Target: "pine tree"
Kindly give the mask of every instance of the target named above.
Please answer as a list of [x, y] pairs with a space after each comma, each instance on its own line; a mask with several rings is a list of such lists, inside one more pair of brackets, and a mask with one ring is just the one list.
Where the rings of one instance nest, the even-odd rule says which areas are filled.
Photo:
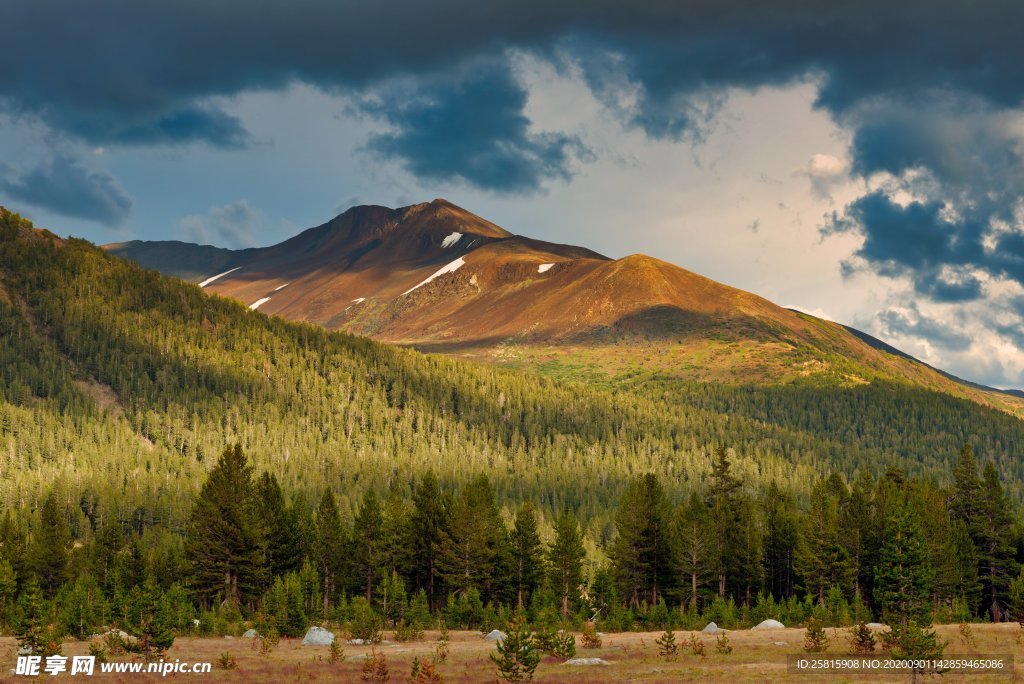
[[619, 584], [630, 605], [634, 607], [645, 601], [652, 605], [656, 604], [663, 590], [671, 586], [671, 574], [672, 556], [669, 544], [669, 517], [667, 500], [662, 486], [654, 474], [647, 474], [631, 483], [629, 488], [621, 500], [616, 517], [616, 536], [608, 552], [614, 566]]
[[1008, 608], [1011, 619], [1016, 619], [1023, 629], [1024, 627], [1024, 568], [1023, 566], [1018, 577], [1011, 581], [1009, 588], [1009, 595]]
[[44, 501], [40, 515], [39, 527], [33, 532], [32, 541], [28, 550], [29, 559], [41, 587], [47, 597], [52, 597], [67, 578], [69, 551], [71, 543], [71, 535], [64, 512], [58, 504], [55, 491], [51, 491]]
[[325, 616], [339, 587], [339, 577], [342, 567], [342, 561], [347, 542], [346, 531], [341, 522], [334, 496], [330, 489], [325, 489], [316, 513], [314, 524], [315, 542], [313, 546], [313, 553], [317, 569], [323, 583], [323, 609]]
[[851, 654], [856, 655], [869, 655], [874, 653], [877, 644], [877, 640], [871, 628], [867, 627], [865, 623], [862, 622], [851, 627], [849, 631], [850, 635]]
[[523, 610], [540, 581], [543, 573], [543, 560], [536, 511], [531, 502], [526, 502], [518, 510], [510, 537], [510, 543], [517, 609]]
[[977, 532], [977, 548], [980, 565], [979, 575], [982, 580], [991, 618], [995, 623], [1004, 620], [1004, 609], [1009, 580], [1016, 574], [1017, 566], [1014, 557], [1012, 508], [1004, 493], [993, 463], [989, 460], [984, 469], [980, 491], [979, 514], [975, 528]]
[[673, 553], [679, 576], [685, 579], [688, 585], [688, 598], [690, 609], [695, 611], [697, 607], [699, 588], [714, 572], [718, 565], [715, 526], [706, 506], [697, 493], [692, 492], [687, 504], [679, 506], [675, 515], [673, 539]]
[[428, 471], [417, 484], [413, 493], [413, 511], [412, 520], [414, 551], [414, 572], [416, 579], [416, 586], [422, 588], [426, 591], [431, 608], [438, 608], [444, 595], [440, 568], [441, 542], [448, 530], [449, 516], [445, 498], [442, 494], [433, 471]]
[[812, 615], [809, 619], [805, 634], [804, 649], [806, 652], [813, 653], [823, 652], [828, 648], [829, 640], [822, 623], [818, 621]]
[[795, 503], [792, 496], [784, 492], [774, 480], [769, 484], [764, 497], [764, 533], [763, 562], [766, 588], [776, 598], [788, 598], [793, 595], [795, 582], [795, 572], [794, 568], [796, 549], [799, 537], [798, 524]]
[[47, 602], [35, 576], [28, 579], [17, 603], [17, 617], [14, 631], [19, 647], [29, 649], [33, 655], [47, 656], [60, 654], [63, 636], [52, 615], [51, 607]]
[[367, 601], [372, 603], [375, 583], [382, 561], [383, 549], [383, 519], [378, 498], [371, 488], [365, 493], [362, 504], [354, 522], [353, 537], [352, 559], [355, 565], [356, 576], [360, 578], [360, 584]]
[[448, 585], [464, 596], [472, 588], [479, 590], [486, 601], [492, 598], [496, 576], [496, 568], [509, 561], [507, 534], [499, 514], [492, 487], [487, 477], [482, 474], [466, 485], [453, 507], [449, 529], [442, 537], [441, 569]]
[[952, 518], [963, 521], [971, 530], [980, 514], [980, 503], [981, 483], [978, 477], [977, 466], [971, 443], [967, 443], [962, 447], [957, 463], [952, 471], [953, 483], [953, 489], [949, 504], [949, 511]]
[[412, 572], [414, 547], [413, 542], [412, 509], [410, 504], [403, 498], [396, 478], [392, 482], [382, 510], [382, 535], [383, 539], [382, 558], [382, 568], [387, 575], [396, 573], [404, 578], [408, 578]]
[[236, 607], [242, 602], [254, 602], [264, 582], [262, 528], [256, 516], [252, 469], [238, 444], [225, 449], [208, 477], [195, 501], [185, 540], [185, 555], [188, 560], [190, 586], [202, 604], [207, 607], [219, 595], [225, 604]]
[[885, 534], [875, 578], [875, 598], [879, 601], [883, 619], [890, 625], [901, 626], [911, 622], [924, 626], [931, 623], [931, 604], [930, 599], [932, 579], [931, 568], [927, 566], [925, 548], [919, 524], [915, 521], [909, 508], [905, 504], [892, 511], [886, 522]]
[[175, 636], [173, 627], [162, 592], [153, 580], [149, 580], [143, 585], [133, 587], [128, 597], [127, 606], [128, 619], [126, 627], [130, 634], [138, 638], [138, 645], [140, 652], [147, 661], [161, 658], [166, 650], [172, 646]]
[[824, 605], [826, 594], [831, 586], [852, 586], [856, 573], [850, 561], [847, 549], [841, 540], [840, 519], [840, 502], [830, 487], [830, 481], [826, 479], [817, 483], [812, 491], [810, 510], [804, 519], [802, 532], [796, 551], [796, 570], [803, 579], [806, 590], [815, 596], [819, 605]]
[[497, 667], [500, 677], [507, 682], [518, 682], [531, 681], [535, 671], [541, 660], [541, 653], [535, 643], [534, 638], [527, 627], [525, 617], [519, 616], [508, 624], [506, 637], [496, 643], [496, 652], [490, 654], [491, 659]]
[[548, 563], [551, 585], [557, 594], [563, 619], [568, 619], [570, 612], [570, 604], [574, 597], [578, 595], [578, 587], [582, 584], [583, 574], [583, 561], [586, 555], [576, 518], [570, 511], [565, 510], [555, 523], [555, 540], [548, 552]]
[[732, 473], [732, 469], [727, 450], [723, 444], [716, 447], [713, 460], [711, 484], [707, 497], [707, 504], [715, 524], [716, 545], [719, 550], [717, 571], [718, 577], [718, 592], [720, 597], [724, 598], [726, 593], [727, 578], [729, 574], [730, 552], [735, 550], [731, 537], [735, 537], [735, 529], [738, 523], [737, 518], [742, 481]]
[[302, 559], [301, 536], [299, 532], [296, 518], [287, 505], [282, 491], [276, 477], [267, 471], [259, 476], [255, 486], [255, 500], [258, 505], [257, 515], [264, 528], [266, 544], [265, 555], [265, 565], [269, 572], [270, 577], [279, 577], [296, 570], [301, 566]]
[[678, 655], [679, 647], [675, 637], [674, 632], [670, 625], [666, 630], [655, 642], [658, 647], [659, 655], [667, 659], [673, 659]]

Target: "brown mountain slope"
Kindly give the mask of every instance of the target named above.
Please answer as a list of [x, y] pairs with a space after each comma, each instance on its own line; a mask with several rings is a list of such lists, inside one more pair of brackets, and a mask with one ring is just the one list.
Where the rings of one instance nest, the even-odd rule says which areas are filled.
[[[261, 312], [430, 350], [514, 364], [541, 365], [568, 374], [595, 374], [610, 378], [653, 373], [695, 380], [737, 383], [821, 382], [850, 385], [886, 379], [927, 387], [1017, 412], [1024, 403], [1016, 398], [959, 383], [914, 360], [869, 344], [842, 326], [783, 308], [757, 296], [719, 283], [663, 261], [638, 254], [613, 261], [590, 250], [517, 236], [442, 199], [398, 209], [373, 206], [355, 207], [327, 223], [272, 247], [233, 252], [229, 258], [206, 247], [176, 243], [130, 243], [108, 246], [111, 251], [158, 270], [194, 280], [210, 292], [236, 298]], [[196, 264], [216, 265], [216, 271], [196, 276]]]

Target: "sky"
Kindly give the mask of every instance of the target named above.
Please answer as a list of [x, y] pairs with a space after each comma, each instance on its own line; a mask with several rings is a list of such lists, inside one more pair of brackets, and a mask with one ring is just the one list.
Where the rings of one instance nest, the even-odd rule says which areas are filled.
[[135, 239], [177, 239], [233, 247], [273, 244], [358, 204], [401, 206], [443, 197], [521, 235], [588, 246], [612, 257], [644, 252], [783, 304], [863, 329], [952, 374], [999, 387], [1024, 387], [1024, 77], [1023, 4], [1015, 0], [822, 2], [806, 0], [594, 0], [590, 2], [419, 0], [247, 2], [240, 0], [49, 0], [8, 0], [0, 5], [5, 47], [0, 63], [0, 203], [59, 233], [81, 236], [100, 244]]

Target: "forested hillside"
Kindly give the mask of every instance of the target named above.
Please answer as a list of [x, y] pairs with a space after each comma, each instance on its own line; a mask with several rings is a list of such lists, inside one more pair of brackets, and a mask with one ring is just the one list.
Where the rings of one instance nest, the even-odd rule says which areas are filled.
[[[314, 618], [344, 621], [355, 631], [382, 619], [405, 628], [439, 616], [460, 626], [500, 625], [514, 605], [530, 606], [532, 620], [577, 623], [595, 612], [609, 629], [687, 624], [710, 618], [734, 626], [768, 615], [799, 622], [814, 615], [833, 624], [893, 613], [909, 591], [927, 619], [1004, 618], [1024, 602], [1024, 579], [1015, 579], [1024, 549], [1019, 510], [1024, 422], [978, 404], [896, 384], [846, 389], [791, 386], [771, 391], [680, 383], [671, 379], [609, 388], [431, 356], [271, 317], [111, 256], [82, 240], [63, 240], [5, 212], [0, 225], [0, 625], [58, 624], [73, 634], [113, 621], [164, 642], [200, 618], [205, 630], [232, 630], [248, 619], [281, 633], [297, 633]], [[928, 576], [903, 578], [905, 553], [929, 567]]]

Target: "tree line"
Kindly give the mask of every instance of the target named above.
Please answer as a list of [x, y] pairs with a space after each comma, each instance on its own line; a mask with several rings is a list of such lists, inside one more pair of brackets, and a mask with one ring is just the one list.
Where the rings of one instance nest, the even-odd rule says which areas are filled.
[[237, 631], [249, 623], [283, 635], [301, 635], [310, 623], [338, 622], [370, 637], [384, 627], [422, 629], [441, 621], [454, 628], [500, 628], [518, 611], [538, 624], [578, 626], [592, 620], [606, 630], [698, 628], [707, 621], [734, 628], [772, 617], [794, 625], [814, 618], [819, 624], [838, 625], [875, 619], [923, 628], [935, 621], [1024, 620], [1024, 530], [990, 463], [979, 469], [969, 444], [961, 451], [950, 488], [891, 471], [877, 479], [864, 476], [850, 484], [834, 474], [816, 483], [806, 508], [775, 484], [756, 491], [735, 474], [728, 449], [718, 448], [709, 487], [674, 502], [655, 474], [635, 477], [618, 503], [613, 537], [602, 547], [588, 552], [575, 512], [563, 509], [544, 540], [535, 504], [526, 502], [506, 521], [487, 476], [472, 477], [459, 491], [443, 487], [429, 471], [406, 498], [395, 488], [366, 492], [354, 517], [342, 517], [329, 487], [315, 503], [298, 494], [289, 498], [271, 473], [257, 472], [238, 444], [224, 450], [195, 498], [187, 526], [179, 535], [150, 529], [139, 534], [111, 520], [103, 521], [83, 540], [74, 539], [61, 503], [51, 493], [30, 521], [8, 509], [0, 520], [0, 624], [21, 634], [83, 637], [112, 624], [161, 644], [177, 633]]

